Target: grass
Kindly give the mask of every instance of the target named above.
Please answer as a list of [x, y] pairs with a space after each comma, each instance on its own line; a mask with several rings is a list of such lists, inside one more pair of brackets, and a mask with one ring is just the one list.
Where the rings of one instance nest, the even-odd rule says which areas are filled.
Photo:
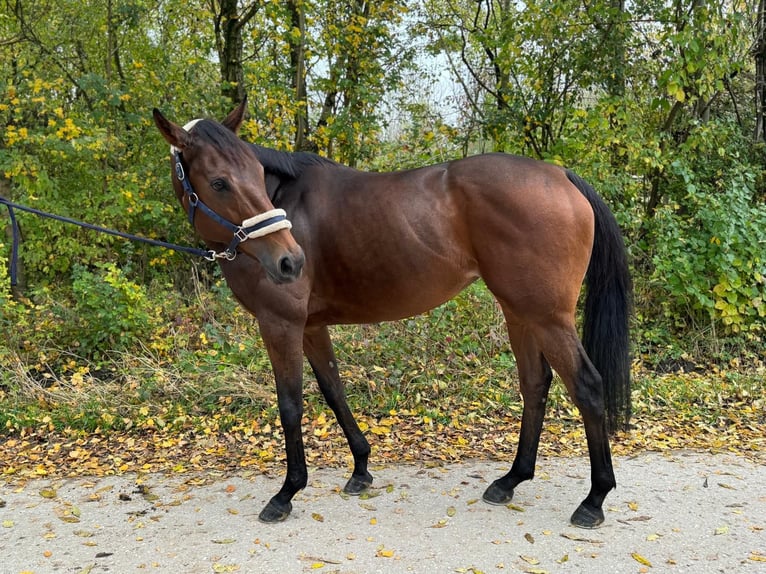
[[[168, 432], [188, 432], [207, 427], [213, 419], [217, 429], [231, 428], [251, 419], [275, 426], [278, 413], [269, 361], [259, 337], [256, 323], [226, 297], [225, 289], [219, 287], [209, 292], [198, 291], [186, 310], [175, 301], [169, 307], [178, 317], [146, 344], [136, 344], [132, 348], [100, 353], [97, 361], [84, 359], [70, 349], [20, 344], [0, 348], [0, 426], [9, 435], [21, 435], [41, 426], [55, 432], [138, 432], [159, 427]], [[457, 417], [464, 421], [520, 419], [522, 407], [512, 355], [509, 351], [502, 315], [485, 287], [478, 282], [454, 299], [427, 315], [393, 323], [334, 327], [332, 331], [341, 372], [352, 409], [362, 417], [377, 418], [392, 412], [405, 412], [445, 426]], [[731, 425], [766, 425], [763, 380], [766, 371], [754, 354], [745, 369], [739, 356], [724, 364], [698, 363], [696, 359], [675, 363], [669, 372], [657, 371], [646, 350], [634, 362], [634, 412], [638, 421], [683, 422], [715, 428]], [[560, 382], [554, 382], [549, 399], [548, 422], [580, 426], [579, 416]], [[327, 411], [308, 366], [305, 373], [306, 416], [311, 421]], [[22, 333], [17, 342], [33, 335]]]

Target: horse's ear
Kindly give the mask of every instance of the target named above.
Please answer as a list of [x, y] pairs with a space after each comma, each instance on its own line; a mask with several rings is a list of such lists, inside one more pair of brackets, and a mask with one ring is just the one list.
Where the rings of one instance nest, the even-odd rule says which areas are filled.
[[158, 129], [168, 143], [177, 149], [182, 150], [187, 147], [190, 141], [190, 136], [186, 130], [170, 121], [156, 108], [153, 111], [153, 118]]
[[222, 125], [228, 128], [235, 133], [238, 133], [240, 127], [244, 119], [247, 106], [247, 96], [245, 96], [240, 104], [223, 120]]

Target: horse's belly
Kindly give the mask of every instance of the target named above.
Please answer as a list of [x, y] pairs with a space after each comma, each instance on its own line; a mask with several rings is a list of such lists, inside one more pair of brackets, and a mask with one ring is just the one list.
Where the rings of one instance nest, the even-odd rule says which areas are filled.
[[[424, 313], [451, 299], [478, 277], [478, 273], [473, 265], [462, 267], [444, 266], [427, 269], [412, 269], [408, 272], [395, 276], [385, 275], [361, 277], [347, 276], [344, 280], [335, 282], [332, 290], [315, 289], [312, 297], [313, 301], [309, 308], [309, 321], [316, 319], [323, 323], [334, 324], [371, 323], [396, 320]], [[317, 307], [313, 314], [311, 307]]]

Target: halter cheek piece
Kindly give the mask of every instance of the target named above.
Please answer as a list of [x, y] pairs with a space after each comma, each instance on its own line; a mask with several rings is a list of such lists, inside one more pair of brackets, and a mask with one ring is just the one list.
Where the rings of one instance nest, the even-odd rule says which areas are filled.
[[[234, 237], [224, 252], [209, 251], [209, 260], [221, 259], [232, 260], [236, 257], [238, 245], [248, 239], [258, 238], [283, 229], [291, 229], [292, 225], [283, 209], [273, 209], [244, 220], [239, 226], [221, 216], [205, 204], [196, 193], [186, 175], [182, 163], [181, 152], [175, 146], [171, 146], [171, 153], [174, 159], [176, 176], [181, 184], [188, 201], [188, 218], [193, 227], [195, 215], [198, 209], [211, 219], [220, 225], [232, 231]], [[199, 120], [195, 120], [183, 127], [188, 130]]]

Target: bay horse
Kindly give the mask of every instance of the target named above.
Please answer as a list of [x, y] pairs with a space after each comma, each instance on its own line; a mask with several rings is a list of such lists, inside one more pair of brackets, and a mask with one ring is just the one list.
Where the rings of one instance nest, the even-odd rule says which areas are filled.
[[[171, 148], [174, 190], [197, 232], [220, 263], [225, 280], [238, 301], [255, 316], [273, 368], [288, 466], [283, 485], [258, 515], [266, 523], [285, 520], [292, 510], [291, 498], [308, 484], [301, 425], [303, 410], [303, 353], [307, 357], [323, 395], [343, 430], [353, 456], [353, 471], [343, 491], [356, 496], [373, 484], [368, 465], [370, 447], [348, 406], [327, 325], [390, 321], [421, 314], [449, 300], [473, 281], [481, 278], [502, 308], [518, 370], [523, 411], [517, 454], [509, 472], [489, 485], [482, 498], [492, 504], [507, 505], [520, 482], [533, 478], [552, 369], [558, 373], [584, 421], [591, 468], [591, 490], [570, 518], [573, 525], [592, 529], [604, 521], [602, 505], [607, 493], [616, 486], [609, 445], [609, 432], [627, 423], [630, 413], [629, 307], [632, 289], [624, 244], [615, 218], [590, 185], [569, 170], [540, 161], [501, 153], [479, 155], [422, 168], [390, 173], [366, 173], [311, 154], [282, 152], [246, 143], [237, 136], [246, 111], [245, 100], [221, 122], [198, 120], [180, 128], [154, 109], [155, 124]], [[582, 343], [576, 328], [575, 311], [583, 281], [586, 285]]]

